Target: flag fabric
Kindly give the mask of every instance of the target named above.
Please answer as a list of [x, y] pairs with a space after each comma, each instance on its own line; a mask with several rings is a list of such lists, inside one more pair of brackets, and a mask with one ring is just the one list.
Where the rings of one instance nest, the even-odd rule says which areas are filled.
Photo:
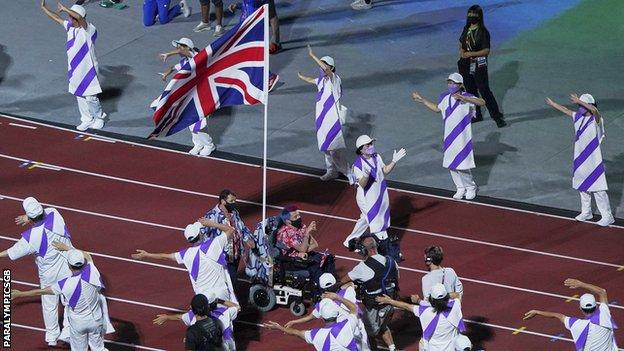
[[189, 60], [173, 77], [157, 101], [153, 119], [156, 126], [149, 138], [152, 139], [173, 134], [199, 121], [223, 106], [248, 105], [266, 103], [268, 90], [264, 72], [268, 67], [268, 5], [263, 5], [250, 16], [225, 33], [225, 34]]

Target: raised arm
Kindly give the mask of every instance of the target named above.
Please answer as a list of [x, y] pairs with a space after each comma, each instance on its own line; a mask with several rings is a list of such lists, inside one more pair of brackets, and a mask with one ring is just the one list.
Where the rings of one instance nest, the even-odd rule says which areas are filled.
[[351, 301], [332, 292], [325, 292], [327, 293], [323, 293], [322, 298], [328, 298], [335, 301], [338, 301], [344, 305], [348, 308], [351, 314], [356, 315], [357, 315], [358, 311], [357, 310], [357, 306], [352, 302]]
[[600, 303], [608, 304], [609, 303], [606, 289], [591, 284], [585, 283], [581, 281], [576, 279], [569, 278], [564, 281], [564, 285], [572, 289], [576, 289], [579, 288], [587, 290], [599, 296]]
[[401, 149], [393, 151], [393, 155], [392, 160], [389, 164], [384, 166], [383, 171], [385, 175], [389, 174], [393, 169], [398, 161], [403, 158], [406, 154], [406, 150], [402, 147]]
[[387, 304], [411, 312], [415, 306], [416, 305], [409, 304], [404, 302], [391, 299], [389, 296], [385, 295], [381, 296], [378, 296], [376, 299], [377, 302], [381, 304]]
[[306, 316], [299, 319], [288, 321], [284, 326], [285, 328], [289, 328], [295, 325], [296, 324], [306, 323], [315, 319], [315, 318], [312, 312]]
[[577, 95], [573, 93], [571, 94], [570, 95], [570, 99], [573, 103], [578, 104], [582, 106], [592, 113], [595, 117], [596, 118], [596, 122], [599, 123], [601, 122], [601, 115], [597, 107], [591, 104], [588, 104], [579, 99]]
[[551, 99], [550, 98], [546, 98], [546, 103], [550, 106], [563, 113], [567, 115], [568, 116], [573, 117], [574, 113], [573, 111], [555, 102]]
[[309, 55], [321, 68], [330, 79], [333, 79], [333, 73], [329, 65], [328, 65], [319, 59], [313, 52], [309, 44], [308, 47], [308, 53]]
[[66, 12], [72, 19], [73, 20], [77, 20], [80, 27], [81, 27], [86, 30], [88, 25], [85, 19], [77, 13], [66, 7], [59, 2], [58, 4], [58, 8], [59, 12]]
[[219, 223], [208, 219], [204, 217], [201, 218], [197, 220], [205, 227], [209, 227], [216, 228], [221, 230], [230, 238], [232, 237], [235, 231], [235, 228], [228, 225], [222, 224]]
[[297, 72], [299, 73], [297, 74], [299, 79], [305, 82], [316, 85], [316, 81], [314, 78], [307, 76], [303, 75], [301, 72]]
[[474, 96], [464, 96], [460, 94], [454, 94], [453, 98], [454, 97], [459, 100], [465, 102], [471, 103], [478, 106], [485, 106], [485, 100], [481, 98]]
[[558, 319], [563, 323], [564, 323], [566, 316], [560, 313], [551, 312], [536, 310], [531, 310], [527, 312], [526, 312], [523, 319], [526, 320], [530, 319], [536, 316], [540, 316], [550, 318], [554, 318]]
[[412, 97], [414, 101], [422, 104], [426, 107], [432, 111], [437, 113], [441, 112], [441, 111], [436, 104], [427, 99], [423, 97], [417, 92], [412, 92]]
[[51, 11], [47, 8], [45, 4], [45, 0], [41, 0], [40, 6], [43, 12], [51, 19], [61, 25], [63, 25], [63, 19], [56, 13]]
[[136, 251], [137, 253], [131, 255], [132, 258], [139, 260], [149, 259], [166, 260], [170, 260], [176, 262], [175, 253], [151, 253], [144, 251], [146, 250], [137, 249]]

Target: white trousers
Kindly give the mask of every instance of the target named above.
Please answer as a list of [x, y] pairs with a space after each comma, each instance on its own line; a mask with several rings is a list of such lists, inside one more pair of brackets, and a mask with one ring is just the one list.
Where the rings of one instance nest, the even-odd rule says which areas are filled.
[[[57, 295], [42, 295], [41, 300], [44, 323], [46, 331], [45, 334], [45, 342], [55, 342], [61, 335], [61, 330], [58, 321], [58, 306], [61, 298]], [[65, 307], [63, 322], [63, 337], [69, 336], [69, 328], [67, 307]]]
[[581, 203], [581, 212], [584, 214], [591, 214], [592, 212], [591, 199], [593, 194], [597, 207], [600, 213], [603, 218], [609, 218], [613, 216], [612, 214], [608, 196], [606, 191], [588, 192], [580, 191]]
[[87, 318], [89, 319], [77, 321], [72, 319], [72, 325], [70, 331], [70, 343], [71, 351], [89, 351], [89, 347], [91, 351], [102, 351], [107, 350], [104, 346], [104, 341], [103, 337], [104, 331], [104, 325], [102, 320], [96, 320], [92, 318]]
[[79, 110], [81, 115], [81, 122], [87, 122], [91, 121], [96, 118], [104, 118], [104, 114], [101, 107], [100, 102], [96, 95], [91, 96], [86, 96], [84, 97], [76, 96]]
[[449, 170], [453, 181], [455, 185], [458, 190], [463, 189], [467, 189], [476, 188], [476, 184], [474, 181], [470, 170]]
[[334, 173], [338, 172], [348, 177], [352, 173], [351, 168], [347, 159], [344, 154], [347, 149], [336, 149], [338, 150], [324, 151], [326, 168], [328, 173]]
[[[348, 235], [343, 244], [348, 247], [348, 242], [352, 239], [361, 237], [366, 231], [369, 227], [368, 219], [365, 213], [365, 200], [363, 195], [360, 195], [359, 190], [356, 196], [356, 201], [361, 211], [362, 212], [351, 233]], [[373, 233], [380, 240], [384, 240], [388, 238], [387, 231], [381, 231], [383, 232]]]
[[208, 127], [207, 126], [202, 129], [206, 132], [202, 132], [201, 130], [197, 132], [193, 132], [193, 125], [189, 126], [191, 133], [193, 145], [197, 147], [202, 147], [206, 146], [210, 147], [214, 146], [213, 141], [213, 140], [207, 132]]

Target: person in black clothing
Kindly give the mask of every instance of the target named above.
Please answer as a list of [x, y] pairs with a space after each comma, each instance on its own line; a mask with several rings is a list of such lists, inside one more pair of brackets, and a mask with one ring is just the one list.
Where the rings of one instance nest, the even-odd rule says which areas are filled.
[[[460, 58], [458, 62], [458, 69], [463, 78], [466, 91], [476, 96], [481, 96], [485, 101], [486, 105], [491, 117], [496, 123], [499, 128], [503, 127], [507, 125], [503, 118], [503, 114], [500, 111], [496, 100], [489, 87], [488, 74], [488, 56], [490, 52], [490, 34], [484, 24], [483, 11], [481, 7], [477, 5], [473, 5], [468, 10], [467, 20], [465, 26], [459, 39]], [[478, 122], [483, 120], [481, 109], [478, 105], [476, 108], [476, 115], [471, 122]]]
[[192, 351], [211, 351], [216, 350], [222, 345], [222, 331], [217, 320], [215, 320], [209, 315], [212, 308], [204, 294], [198, 294], [193, 297], [191, 304], [191, 308], [196, 318], [196, 322], [187, 329], [185, 340], [185, 350]]

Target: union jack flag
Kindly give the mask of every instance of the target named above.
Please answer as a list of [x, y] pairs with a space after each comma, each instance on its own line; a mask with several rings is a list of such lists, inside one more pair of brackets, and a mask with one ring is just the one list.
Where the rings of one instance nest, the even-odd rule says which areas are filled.
[[149, 138], [153, 139], [158, 137], [171, 135], [206, 117], [222, 106], [249, 105], [266, 103], [267, 95], [268, 65], [268, 7], [264, 4], [250, 16], [241, 22], [203, 50], [188, 60], [174, 76], [158, 99], [153, 117], [156, 126]]

